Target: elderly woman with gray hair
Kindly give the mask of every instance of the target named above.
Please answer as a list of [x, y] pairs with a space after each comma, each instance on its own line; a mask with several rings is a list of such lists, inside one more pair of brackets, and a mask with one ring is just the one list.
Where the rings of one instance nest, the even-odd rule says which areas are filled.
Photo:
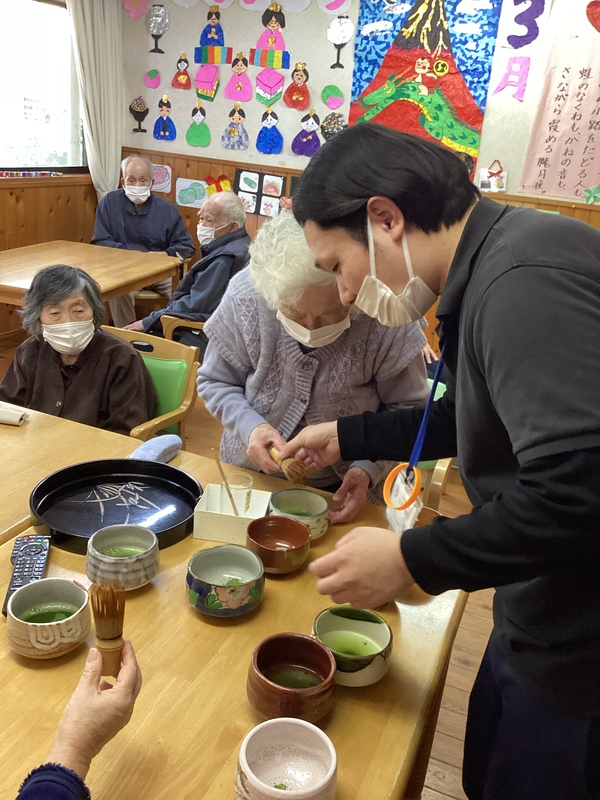
[[154, 416], [156, 396], [152, 381], [140, 355], [129, 343], [99, 329], [104, 318], [105, 310], [99, 285], [83, 270], [64, 265], [56, 265], [44, 269], [36, 274], [26, 295], [21, 313], [23, 326], [31, 336], [17, 348], [14, 358], [0, 386], [0, 399], [17, 405], [119, 433], [129, 434], [131, 429]]
[[[279, 468], [267, 451], [272, 446], [279, 448], [305, 426], [367, 411], [389, 410], [425, 403], [428, 392], [422, 349], [426, 342], [418, 322], [399, 328], [388, 328], [354, 308], [349, 310], [341, 304], [334, 277], [315, 268], [301, 228], [290, 214], [285, 212], [263, 225], [250, 249], [250, 266], [232, 279], [220, 304], [204, 329], [210, 341], [198, 377], [198, 391], [210, 413], [222, 422], [221, 458], [229, 463], [277, 474]], [[308, 478], [307, 484], [333, 492], [336, 508], [330, 512], [330, 522], [346, 522], [353, 519], [367, 501], [381, 504], [380, 485], [393, 463], [364, 461], [338, 462]]]

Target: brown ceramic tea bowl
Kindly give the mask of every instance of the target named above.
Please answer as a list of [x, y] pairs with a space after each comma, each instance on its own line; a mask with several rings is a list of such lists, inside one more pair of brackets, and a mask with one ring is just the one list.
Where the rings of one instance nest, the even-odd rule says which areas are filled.
[[266, 573], [277, 574], [286, 574], [298, 569], [306, 562], [310, 548], [310, 532], [307, 526], [292, 518], [267, 516], [253, 520], [247, 527], [246, 547], [257, 555], [263, 563]]
[[266, 638], [255, 648], [248, 671], [247, 696], [254, 709], [266, 719], [281, 717], [294, 717], [313, 723], [323, 718], [330, 710], [334, 700], [336, 666], [334, 658], [328, 648], [314, 638], [296, 633], [279, 633]]

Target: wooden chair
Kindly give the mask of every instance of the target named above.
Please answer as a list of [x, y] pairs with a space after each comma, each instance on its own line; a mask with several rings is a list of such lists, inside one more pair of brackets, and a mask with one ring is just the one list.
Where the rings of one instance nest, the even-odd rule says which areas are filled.
[[164, 336], [166, 340], [173, 341], [173, 333], [176, 327], [185, 327], [194, 330], [203, 330], [205, 322], [196, 321], [184, 319], [167, 315], [162, 315], [160, 319]]
[[[165, 307], [169, 301], [169, 297], [161, 294], [150, 289], [142, 289], [136, 293], [135, 301], [137, 318], [142, 318], [153, 312]], [[189, 257], [180, 264], [177, 282], [180, 281], [190, 268], [191, 260]], [[175, 278], [173, 278], [173, 291], [175, 288]]]
[[185, 450], [185, 418], [193, 408], [197, 398], [196, 383], [196, 376], [199, 365], [199, 349], [145, 333], [106, 326], [101, 326], [104, 330], [129, 342], [139, 351], [153, 380], [157, 395], [156, 417], [131, 430], [130, 435], [144, 442], [160, 432], [175, 433], [181, 437]]

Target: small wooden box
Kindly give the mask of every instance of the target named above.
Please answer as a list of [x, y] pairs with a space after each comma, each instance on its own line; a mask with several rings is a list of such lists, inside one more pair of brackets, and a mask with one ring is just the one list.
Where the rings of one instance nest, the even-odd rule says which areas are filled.
[[244, 546], [246, 542], [246, 531], [249, 524], [253, 519], [259, 518], [267, 515], [271, 493], [263, 491], [252, 489], [249, 508], [244, 517], [220, 512], [221, 500], [221, 485], [209, 484], [205, 487], [203, 494], [195, 508], [194, 517], [193, 537], [200, 539]]

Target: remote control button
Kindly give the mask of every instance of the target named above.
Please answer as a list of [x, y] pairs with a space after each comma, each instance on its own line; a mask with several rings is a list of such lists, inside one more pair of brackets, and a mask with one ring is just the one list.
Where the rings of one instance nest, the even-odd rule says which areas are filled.
[[36, 544], [28, 544], [22, 549], [21, 553], [23, 556], [32, 557], [37, 555], [43, 552], [43, 546]]

